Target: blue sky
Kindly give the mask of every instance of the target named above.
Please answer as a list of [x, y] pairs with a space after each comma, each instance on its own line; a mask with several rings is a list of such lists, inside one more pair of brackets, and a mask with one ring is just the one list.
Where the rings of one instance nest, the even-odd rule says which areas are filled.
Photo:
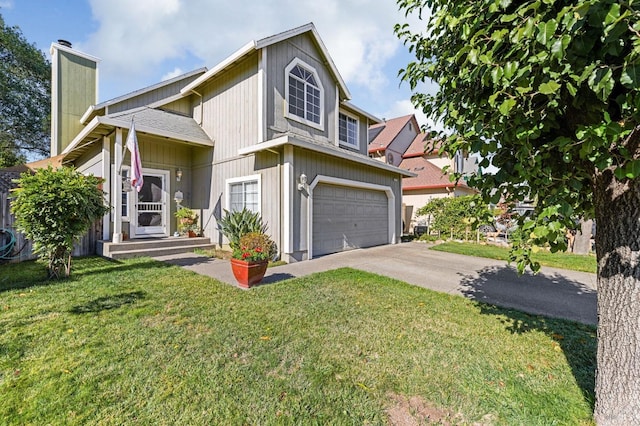
[[[99, 70], [99, 100], [104, 101], [203, 66], [211, 68], [248, 42], [311, 22], [315, 25], [352, 94], [354, 104], [381, 118], [391, 118], [416, 112], [420, 124], [429, 124], [423, 114], [415, 111], [410, 101], [411, 94], [407, 83], [400, 84], [397, 72], [412, 59], [407, 50], [392, 32], [394, 24], [406, 21], [393, 0], [152, 0], [0, 0], [0, 11], [7, 25], [20, 27], [24, 36], [49, 56], [50, 43], [61, 38], [70, 41], [74, 48], [102, 59]], [[411, 24], [417, 27], [421, 23], [414, 19]]]

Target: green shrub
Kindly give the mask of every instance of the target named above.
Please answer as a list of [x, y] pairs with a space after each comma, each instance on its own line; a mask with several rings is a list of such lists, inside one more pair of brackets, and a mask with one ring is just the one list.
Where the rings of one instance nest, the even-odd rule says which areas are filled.
[[62, 167], [55, 170], [50, 166], [46, 169], [39, 169], [34, 173], [24, 172], [18, 181], [18, 187], [12, 190], [11, 212], [16, 216], [16, 228], [33, 242], [33, 252], [41, 258], [46, 259], [49, 278], [70, 277], [71, 265], [71, 254], [74, 242], [82, 237], [96, 220], [110, 210], [104, 203], [104, 192], [99, 188], [104, 179], [91, 175], [87, 177], [71, 167]]
[[245, 209], [238, 211], [231, 211], [224, 210], [224, 217], [218, 220], [218, 227], [220, 232], [228, 239], [231, 249], [235, 250], [239, 248], [239, 242], [241, 237], [252, 232], [265, 234], [268, 228], [263, 222], [259, 213]]

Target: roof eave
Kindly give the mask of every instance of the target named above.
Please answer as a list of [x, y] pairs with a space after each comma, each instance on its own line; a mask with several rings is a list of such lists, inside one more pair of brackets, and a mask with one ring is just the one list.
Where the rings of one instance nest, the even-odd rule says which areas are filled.
[[180, 93], [184, 95], [196, 90], [195, 89], [199, 86], [215, 76], [228, 67], [252, 52], [256, 50], [256, 42], [252, 40], [236, 51], [214, 67], [196, 79], [188, 85], [181, 89]]
[[351, 155], [346, 152], [339, 151], [310, 142], [302, 140], [286, 135], [275, 139], [246, 147], [238, 150], [238, 155], [248, 155], [286, 145], [290, 145], [335, 157], [340, 158], [384, 170], [390, 172], [397, 173], [405, 177], [416, 177], [417, 174], [370, 158]]

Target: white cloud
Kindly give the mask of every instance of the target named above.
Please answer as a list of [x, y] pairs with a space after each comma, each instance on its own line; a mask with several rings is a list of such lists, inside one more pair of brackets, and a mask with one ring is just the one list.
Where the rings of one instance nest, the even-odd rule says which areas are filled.
[[181, 75], [185, 73], [181, 68], [176, 67], [171, 71], [165, 74], [161, 77], [161, 80], [164, 81], [169, 80], [173, 78]]
[[394, 1], [384, 2], [373, 0], [327, 0], [321, 1], [267, 0], [259, 2], [252, 0], [238, 0], [231, 2], [219, 0], [136, 0], [89, 0], [94, 18], [98, 23], [98, 28], [86, 41], [78, 43], [77, 48], [101, 58], [101, 77], [107, 79], [117, 76], [141, 79], [153, 74], [163, 63], [182, 60], [201, 61], [197, 66], [206, 66], [210, 68], [250, 40], [265, 37], [313, 21], [339, 70], [349, 86], [361, 86], [375, 92], [380, 92], [391, 83], [396, 84], [395, 77], [386, 75], [382, 70], [401, 47], [401, 43], [393, 33], [393, 25], [404, 20]]
[[5, 0], [7, 1], [0, 1], [0, 8], [5, 9], [12, 9], [13, 7], [13, 1], [9, 0]]

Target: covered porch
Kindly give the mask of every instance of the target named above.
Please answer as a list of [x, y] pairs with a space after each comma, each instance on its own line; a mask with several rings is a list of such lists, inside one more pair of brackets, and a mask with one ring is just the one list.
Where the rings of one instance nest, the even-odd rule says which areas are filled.
[[[211, 156], [214, 144], [194, 119], [185, 115], [147, 107], [120, 113], [93, 117], [64, 151], [64, 164], [75, 166], [81, 173], [104, 177], [105, 200], [111, 207], [111, 212], [102, 219], [102, 239], [96, 248], [97, 253], [109, 257], [116, 257], [111, 254], [126, 252], [144, 255], [174, 247], [189, 247], [193, 245], [210, 246], [208, 239], [189, 239], [178, 234], [174, 213], [181, 205], [190, 207], [200, 213], [200, 207], [191, 205], [193, 189], [202, 183], [193, 180], [193, 159]], [[126, 139], [130, 134], [133, 123], [141, 160], [143, 183], [137, 191], [131, 184], [131, 155], [126, 147]]]

